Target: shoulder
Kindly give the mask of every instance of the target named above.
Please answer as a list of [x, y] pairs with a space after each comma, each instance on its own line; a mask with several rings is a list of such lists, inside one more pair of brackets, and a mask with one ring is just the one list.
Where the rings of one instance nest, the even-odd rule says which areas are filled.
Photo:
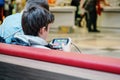
[[6, 27], [5, 26], [7, 27], [10, 26], [16, 26], [21, 24], [21, 20], [22, 14], [20, 13], [15, 13], [17, 14], [10, 15], [6, 17], [3, 21], [2, 26]]
[[6, 17], [5, 20], [9, 20], [19, 18], [23, 15], [20, 13], [15, 13], [17, 14], [13, 14]]
[[51, 49], [45, 46], [49, 44], [43, 39], [39, 37], [27, 35], [16, 33], [18, 34], [15, 34], [12, 40], [12, 43], [15, 44], [28, 46], [38, 48]]

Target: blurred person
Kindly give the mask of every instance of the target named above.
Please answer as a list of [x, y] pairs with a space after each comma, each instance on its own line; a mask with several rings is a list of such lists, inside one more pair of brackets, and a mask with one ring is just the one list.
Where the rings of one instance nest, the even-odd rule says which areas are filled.
[[9, 12], [10, 15], [16, 13], [16, 0], [11, 0], [11, 4], [9, 6], [9, 10], [10, 14]]
[[100, 4], [101, 1], [105, 2], [103, 3], [106, 4], [105, 0], [85, 0], [85, 4], [83, 4], [83, 7], [86, 11], [85, 15], [86, 19], [86, 25], [88, 29], [88, 32], [100, 32], [97, 28], [97, 16], [102, 14], [101, 13], [102, 8]]
[[9, 6], [9, 1], [7, 0], [8, 1], [5, 0], [4, 9], [4, 15], [5, 17], [9, 15], [10, 15]]
[[15, 34], [13, 38], [12, 37], [12, 42], [10, 43], [15, 44], [29, 46], [40, 48], [44, 48], [46, 49], [50, 48], [48, 43], [46, 41], [47, 35], [48, 37], [50, 27], [54, 20], [54, 18], [53, 14], [49, 11], [41, 7], [37, 6], [33, 5], [35, 6], [31, 5], [33, 6], [30, 6], [30, 8], [24, 11], [22, 15], [22, 27], [24, 34]]
[[71, 6], [75, 6], [76, 7], [75, 16], [75, 23], [77, 26], [78, 24], [76, 24], [77, 23], [77, 18], [81, 16], [78, 14], [80, 2], [80, 0], [72, 0], [71, 2]]
[[0, 25], [2, 23], [3, 19], [3, 12], [4, 4], [4, 0], [0, 0]]
[[99, 0], [87, 0], [86, 4], [84, 5], [84, 9], [87, 11], [85, 15], [86, 17], [86, 24], [88, 25], [86, 25], [88, 29], [88, 32], [100, 32], [97, 28], [97, 11], [96, 6], [100, 5], [99, 4]]
[[13, 37], [16, 33], [24, 34], [22, 28], [21, 24], [22, 12], [25, 10], [29, 9], [30, 6], [35, 5], [39, 5], [39, 6], [44, 8], [48, 10], [49, 10], [49, 6], [47, 0], [27, 0], [24, 10], [20, 13], [17, 13], [9, 16], [5, 18], [2, 24], [1, 26], [0, 24], [0, 35], [4, 40], [5, 38], [5, 42], [8, 43], [12, 42], [11, 41], [11, 37], [12, 39]]

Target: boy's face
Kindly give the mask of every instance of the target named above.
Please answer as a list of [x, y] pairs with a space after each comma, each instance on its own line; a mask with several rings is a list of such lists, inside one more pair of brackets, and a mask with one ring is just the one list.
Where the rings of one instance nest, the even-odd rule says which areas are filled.
[[41, 29], [40, 30], [38, 36], [39, 34], [39, 37], [43, 38], [45, 41], [47, 39], [49, 32], [49, 31], [51, 24], [48, 24], [48, 28], [47, 31], [45, 27], [44, 27]]

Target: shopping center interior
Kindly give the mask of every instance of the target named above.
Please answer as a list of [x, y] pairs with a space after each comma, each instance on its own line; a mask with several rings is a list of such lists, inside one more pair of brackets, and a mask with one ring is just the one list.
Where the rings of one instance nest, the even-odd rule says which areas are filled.
[[[70, 1], [72, 0], [53, 0], [53, 3], [52, 0], [49, 0], [50, 7], [50, 11], [54, 14], [55, 18], [55, 20], [51, 28], [49, 36], [47, 40], [48, 41], [50, 41], [55, 38], [64, 38], [69, 37], [72, 39], [72, 43], [74, 43], [74, 45], [71, 45], [71, 52], [78, 52], [79, 54], [79, 50], [76, 48], [79, 48], [81, 52], [81, 54], [91, 54], [103, 56], [108, 56], [120, 58], [120, 45], [119, 40], [120, 42], [120, 36], [119, 31], [120, 33], [120, 22], [119, 24], [120, 16], [120, 0], [105, 0], [111, 5], [109, 6], [103, 6], [103, 10], [101, 16], [98, 16], [98, 20], [97, 24], [98, 28], [100, 31], [99, 33], [95, 32], [88, 32], [86, 27], [86, 23], [84, 19], [82, 20], [81, 25], [82, 25], [81, 27], [75, 24], [74, 18], [75, 14], [75, 12], [76, 8], [74, 6], [70, 6]], [[12, 13], [20, 12], [25, 4], [25, 0], [15, 0], [17, 5], [15, 6], [14, 6], [16, 10], [13, 10]], [[10, 0], [5, 0], [6, 2], [5, 9], [7, 9], [7, 4], [10, 3]], [[62, 28], [64, 29], [59, 29]], [[78, 19], [80, 19], [79, 17]], [[6, 13], [7, 15], [7, 12]]]
[[[12, 44], [0, 43], [0, 80], [15, 80], [19, 79], [24, 80], [119, 80], [120, 78], [120, 25], [120, 0], [100, 0], [102, 1], [106, 1], [107, 6], [103, 4], [103, 2], [100, 3], [102, 7], [101, 15], [98, 15], [97, 24], [97, 29], [100, 31], [92, 31], [90, 32], [86, 26], [86, 21], [84, 16], [81, 20], [81, 17], [77, 17], [76, 21], [75, 18], [75, 14], [76, 8], [75, 6], [71, 6], [71, 1], [73, 0], [48, 0], [49, 8], [50, 12], [54, 15], [55, 19], [53, 23], [50, 27], [49, 34], [47, 38], [47, 42], [50, 43], [53, 39], [58, 38], [70, 38], [71, 42], [69, 48], [69, 52], [57, 50], [46, 49], [40, 48], [36, 48], [16, 45]], [[23, 9], [26, 3], [26, 0], [5, 0], [4, 8], [0, 6], [0, 20], [0, 28], [3, 21], [4, 24], [4, 19], [8, 16], [13, 14], [20, 13]], [[81, 7], [78, 12], [79, 16], [80, 15], [85, 11], [80, 11]], [[13, 6], [11, 10], [10, 9], [9, 5]], [[2, 38], [0, 35], [0, 39]]]
[[[100, 33], [90, 32], [87, 31], [86, 23], [84, 19], [83, 19], [81, 23], [82, 27], [80, 27], [77, 25], [76, 25], [73, 27], [74, 31], [69, 32], [69, 30], [63, 29], [62, 30], [64, 31], [58, 31], [62, 29], [59, 29], [57, 31], [53, 29], [51, 29], [50, 35], [49, 36], [48, 41], [52, 40], [53, 38], [60, 37], [69, 37], [71, 38], [73, 43], [80, 49], [82, 54], [93, 54], [103, 56], [107, 56], [120, 58], [120, 48], [119, 44], [120, 36], [119, 31], [120, 33], [120, 25], [119, 21], [120, 17], [120, 9], [119, 5], [120, 1], [118, 0], [105, 0], [111, 5], [109, 6], [104, 6], [103, 9], [101, 16], [98, 16], [98, 23], [97, 21], [98, 28], [100, 31]], [[65, 10], [60, 9], [56, 7], [52, 8], [51, 7], [51, 11], [55, 14], [56, 19], [55, 22], [52, 27], [61, 27], [61, 26], [65, 28], [66, 26], [70, 27], [68, 26], [74, 25], [74, 21], [72, 21], [72, 17], [72, 11], [74, 11], [74, 8], [71, 8], [71, 11], [70, 8], [66, 9], [67, 8], [62, 8]], [[74, 52], [79, 52], [72, 44], [71, 49], [71, 51]], [[67, 11], [71, 12], [70, 14], [66, 14], [67, 12]], [[66, 0], [66, 4], [68, 2], [69, 4], [69, 0], [67, 0]], [[63, 0], [57, 0], [59, 2]], [[65, 12], [66, 10], [66, 13]]]

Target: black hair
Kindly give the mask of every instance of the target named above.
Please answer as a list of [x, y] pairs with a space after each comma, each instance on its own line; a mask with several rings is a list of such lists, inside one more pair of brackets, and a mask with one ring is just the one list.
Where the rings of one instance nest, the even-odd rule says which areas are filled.
[[46, 31], [47, 30], [48, 24], [52, 23], [54, 20], [54, 15], [52, 13], [45, 9], [41, 7], [37, 6], [33, 6], [31, 7], [26, 11], [23, 12], [22, 19], [22, 24], [23, 32], [27, 35], [28, 35], [38, 36], [38, 33], [41, 28], [46, 27]]
[[25, 9], [26, 10], [30, 8], [30, 6], [34, 5], [38, 5], [48, 10], [49, 10], [49, 8], [48, 1], [46, 0], [27, 0], [26, 4]]

